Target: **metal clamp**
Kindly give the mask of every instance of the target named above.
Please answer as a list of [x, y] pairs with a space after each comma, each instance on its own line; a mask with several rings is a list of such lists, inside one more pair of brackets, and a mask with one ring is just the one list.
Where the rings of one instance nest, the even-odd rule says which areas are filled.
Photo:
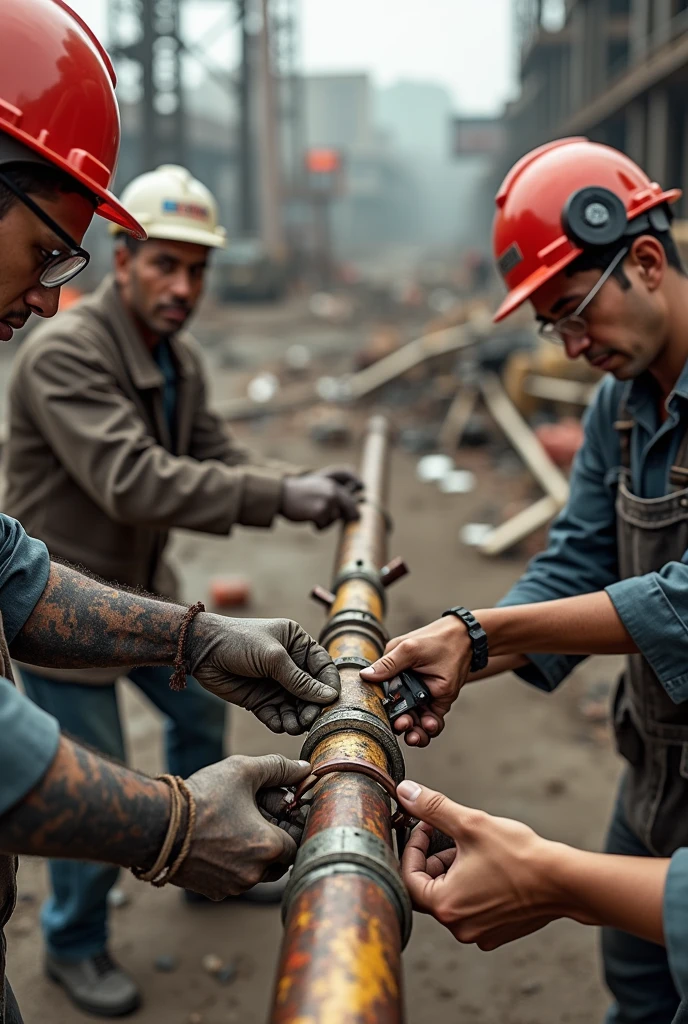
[[362, 636], [374, 644], [382, 654], [389, 639], [389, 635], [377, 618], [370, 612], [357, 609], [342, 609], [329, 619], [322, 628], [319, 638], [321, 646], [327, 647], [340, 635], [347, 633]]
[[373, 663], [364, 657], [356, 656], [349, 656], [345, 655], [334, 659], [333, 663], [337, 667], [350, 667], [367, 668]]
[[388, 844], [368, 830], [352, 826], [339, 826], [325, 829], [308, 839], [299, 849], [291, 876], [283, 897], [282, 919], [286, 923], [290, 907], [298, 895], [320, 878], [352, 872], [366, 875], [384, 888], [393, 903], [399, 919], [402, 936], [402, 946], [406, 945], [411, 932], [412, 912], [410, 899], [400, 876], [396, 859]]
[[380, 571], [374, 564], [364, 562], [361, 558], [355, 561], [347, 563], [341, 567], [333, 582], [332, 590], [336, 593], [343, 584], [351, 580], [363, 580], [375, 589], [384, 607], [386, 603], [385, 590], [380, 575]]
[[392, 817], [391, 823], [396, 835], [398, 853], [400, 858], [412, 829], [419, 822], [404, 811], [399, 803], [396, 791], [396, 784], [389, 774], [372, 763], [360, 758], [333, 758], [317, 765], [309, 776], [300, 783], [295, 792], [289, 815], [294, 819], [301, 809], [304, 798], [319, 780], [332, 773], [345, 772], [362, 774], [377, 782], [398, 808]]
[[339, 757], [327, 760], [314, 767], [311, 774], [299, 784], [295, 792], [293, 804], [291, 808], [292, 814], [298, 810], [304, 797], [313, 787], [319, 779], [333, 773], [344, 772], [363, 774], [379, 784], [392, 799], [396, 800], [396, 785], [390, 775], [373, 763], [360, 758]]
[[386, 723], [370, 712], [361, 708], [340, 707], [322, 714], [315, 722], [304, 742], [300, 755], [302, 759], [310, 761], [316, 746], [331, 734], [344, 731], [357, 731], [366, 733], [378, 742], [386, 754], [389, 768], [389, 773], [396, 784], [400, 783], [405, 777], [405, 763], [398, 742]]

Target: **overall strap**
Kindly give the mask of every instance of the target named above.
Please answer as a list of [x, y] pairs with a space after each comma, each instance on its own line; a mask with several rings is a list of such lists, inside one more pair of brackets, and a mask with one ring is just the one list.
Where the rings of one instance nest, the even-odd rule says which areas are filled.
[[674, 490], [682, 490], [688, 487], [688, 423], [686, 423], [683, 434], [676, 457], [675, 463], [671, 468], [669, 475], [669, 480], [670, 484]]
[[614, 424], [614, 428], [618, 433], [620, 445], [621, 459], [621, 464], [623, 468], [630, 471], [631, 466], [630, 455], [631, 435], [634, 425], [634, 421], [628, 413], [627, 409], [625, 396], [623, 396], [620, 401], [617, 413], [617, 418]]

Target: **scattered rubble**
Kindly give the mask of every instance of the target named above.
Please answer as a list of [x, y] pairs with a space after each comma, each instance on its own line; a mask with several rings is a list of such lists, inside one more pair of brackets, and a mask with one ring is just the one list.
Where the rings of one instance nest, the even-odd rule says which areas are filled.
[[210, 582], [210, 598], [212, 605], [215, 609], [221, 609], [247, 606], [250, 602], [252, 593], [250, 580], [241, 576], [214, 577]]
[[177, 958], [172, 955], [166, 954], [161, 954], [156, 957], [154, 961], [154, 969], [159, 972], [164, 973], [170, 973], [176, 970], [178, 963]]
[[127, 906], [131, 903], [131, 896], [121, 888], [116, 886], [109, 891], [107, 898], [107, 905], [112, 909], [121, 909]]
[[421, 458], [418, 463], [416, 470], [417, 478], [424, 482], [437, 482], [454, 469], [454, 459], [447, 455], [437, 454], [430, 454]]
[[470, 547], [479, 547], [482, 545], [494, 528], [491, 524], [485, 523], [467, 523], [462, 528], [460, 532], [460, 542]]
[[219, 956], [211, 953], [204, 956], [202, 960], [202, 966], [206, 973], [215, 976], [225, 967], [224, 961]]
[[471, 492], [475, 489], [477, 481], [474, 473], [470, 471], [457, 469], [453, 469], [445, 474], [438, 482], [440, 491], [446, 494], [466, 494]]
[[247, 393], [249, 398], [253, 401], [261, 404], [270, 402], [276, 396], [280, 386], [279, 378], [273, 373], [265, 372], [257, 375], [250, 381], [247, 387]]
[[348, 444], [352, 438], [352, 431], [350, 423], [350, 414], [340, 409], [329, 407], [320, 407], [312, 412], [307, 418], [309, 433], [313, 441], [325, 447], [336, 447]]

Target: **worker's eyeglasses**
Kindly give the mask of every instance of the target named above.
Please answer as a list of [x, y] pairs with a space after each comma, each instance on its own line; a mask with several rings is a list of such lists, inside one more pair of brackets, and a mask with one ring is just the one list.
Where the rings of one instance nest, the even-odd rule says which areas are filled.
[[8, 176], [0, 171], [0, 182], [14, 194], [18, 200], [40, 219], [50, 230], [68, 246], [69, 251], [53, 250], [49, 255], [41, 271], [39, 278], [40, 284], [46, 288], [57, 288], [66, 284], [79, 274], [88, 264], [90, 259], [89, 253], [78, 245], [72, 237], [66, 232]]
[[628, 248], [622, 248], [616, 255], [589, 293], [585, 297], [574, 312], [553, 323], [548, 322], [540, 324], [538, 331], [541, 337], [556, 343], [564, 344], [568, 341], [577, 341], [584, 337], [588, 329], [586, 321], [582, 314], [598, 293], [628, 252]]

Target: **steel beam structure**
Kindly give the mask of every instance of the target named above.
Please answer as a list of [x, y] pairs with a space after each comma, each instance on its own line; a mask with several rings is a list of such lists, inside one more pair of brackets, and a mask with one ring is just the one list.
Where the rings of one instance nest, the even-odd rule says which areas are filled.
[[141, 170], [150, 170], [163, 162], [186, 163], [186, 121], [184, 108], [181, 65], [183, 48], [180, 23], [182, 0], [110, 0], [108, 11], [108, 47], [116, 65], [123, 61], [135, 66], [140, 93], [141, 117], [139, 135], [141, 147], [140, 160]]

